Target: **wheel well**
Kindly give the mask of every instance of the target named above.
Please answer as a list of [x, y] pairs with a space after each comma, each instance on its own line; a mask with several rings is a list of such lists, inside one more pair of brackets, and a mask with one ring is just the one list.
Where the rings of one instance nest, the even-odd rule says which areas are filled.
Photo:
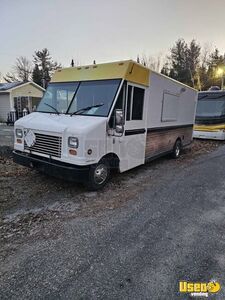
[[109, 153], [107, 154], [101, 158], [103, 159], [107, 159], [109, 163], [111, 168], [115, 169], [119, 169], [119, 163], [120, 161], [118, 156], [114, 153]]
[[180, 141], [181, 143], [181, 147], [182, 145], [182, 139], [179, 137], [178, 137], [175, 142], [174, 147], [177, 141]]

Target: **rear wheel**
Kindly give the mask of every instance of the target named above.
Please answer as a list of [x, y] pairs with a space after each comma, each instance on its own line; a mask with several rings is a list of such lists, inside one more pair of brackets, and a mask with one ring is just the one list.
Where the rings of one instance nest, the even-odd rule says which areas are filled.
[[87, 185], [90, 190], [96, 190], [100, 189], [105, 186], [106, 183], [108, 182], [110, 174], [110, 166], [107, 160], [106, 159], [102, 159], [99, 163], [95, 165], [90, 168], [89, 180], [87, 184]]
[[176, 159], [177, 158], [180, 156], [181, 148], [182, 147], [180, 139], [178, 139], [175, 144], [173, 148], [172, 157]]

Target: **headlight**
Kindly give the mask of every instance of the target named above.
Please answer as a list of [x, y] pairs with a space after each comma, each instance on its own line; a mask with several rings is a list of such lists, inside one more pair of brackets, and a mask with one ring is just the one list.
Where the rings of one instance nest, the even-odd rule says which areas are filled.
[[69, 137], [68, 140], [68, 146], [72, 148], [78, 148], [79, 144], [79, 141], [77, 137]]
[[23, 133], [22, 129], [18, 129], [18, 127], [15, 132], [16, 132], [16, 137], [21, 138], [23, 137]]

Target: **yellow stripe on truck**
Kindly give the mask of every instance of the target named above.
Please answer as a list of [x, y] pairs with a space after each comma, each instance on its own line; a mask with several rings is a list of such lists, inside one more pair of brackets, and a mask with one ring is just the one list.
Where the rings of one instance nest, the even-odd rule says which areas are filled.
[[124, 79], [131, 82], [145, 86], [149, 86], [150, 70], [147, 68], [131, 60], [126, 61], [116, 62], [110, 63], [100, 64], [78, 67], [73, 67], [60, 69], [55, 72], [52, 78], [51, 82], [59, 82], [80, 81], [98, 80], [111, 79]]
[[222, 130], [225, 130], [225, 122], [224, 124], [214, 125], [194, 125], [194, 130], [199, 131], [203, 131], [214, 132]]

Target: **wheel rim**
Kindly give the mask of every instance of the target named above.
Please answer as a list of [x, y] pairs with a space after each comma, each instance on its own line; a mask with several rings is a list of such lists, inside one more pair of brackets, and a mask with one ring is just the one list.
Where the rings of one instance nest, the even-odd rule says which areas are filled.
[[178, 157], [180, 153], [180, 149], [179, 145], [177, 145], [175, 150], [175, 154], [177, 158]]
[[107, 178], [108, 174], [108, 170], [106, 166], [103, 164], [101, 164], [97, 166], [94, 173], [94, 179], [95, 183], [99, 185], [105, 182]]

